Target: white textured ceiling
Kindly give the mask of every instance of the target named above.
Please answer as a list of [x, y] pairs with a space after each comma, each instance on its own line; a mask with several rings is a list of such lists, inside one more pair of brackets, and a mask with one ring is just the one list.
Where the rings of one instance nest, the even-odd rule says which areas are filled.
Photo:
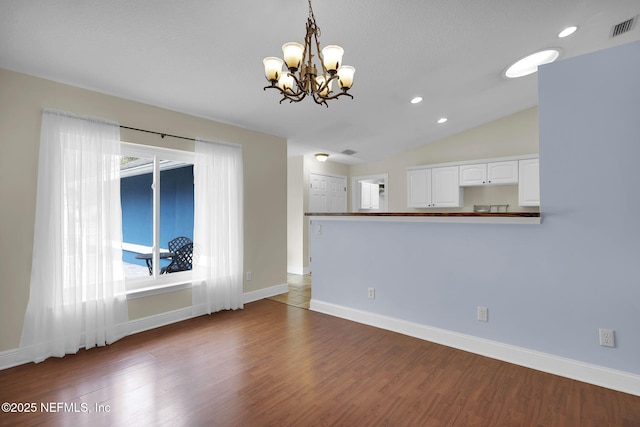
[[[640, 0], [314, 0], [313, 7], [321, 32], [320, 45], [339, 44], [345, 49], [344, 63], [357, 68], [351, 92], [356, 99], [340, 98], [325, 108], [307, 100], [297, 104], [277, 104], [281, 97], [273, 90], [262, 91], [267, 84], [263, 74], [262, 57], [281, 56], [282, 43], [303, 40], [308, 9], [306, 0], [55, 0], [0, 0], [0, 67], [288, 138], [290, 155], [330, 152], [332, 160], [348, 163], [378, 160], [537, 105], [537, 83], [536, 74], [516, 80], [504, 80], [501, 73], [512, 61], [546, 47], [561, 47], [561, 59], [640, 40], [640, 27], [613, 39], [609, 37], [612, 26], [640, 13]], [[556, 38], [558, 32], [568, 25], [579, 25], [579, 31], [565, 39]], [[415, 94], [424, 97], [422, 104], [413, 105], [408, 102]], [[358, 152], [352, 156], [339, 155], [345, 148]], [[435, 123], [443, 115], [450, 119], [444, 126]]]

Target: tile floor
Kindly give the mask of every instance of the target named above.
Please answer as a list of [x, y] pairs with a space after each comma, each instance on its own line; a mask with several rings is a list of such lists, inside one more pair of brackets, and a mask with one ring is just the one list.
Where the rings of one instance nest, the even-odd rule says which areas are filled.
[[269, 298], [271, 300], [306, 309], [309, 309], [309, 305], [311, 297], [311, 274], [304, 275], [288, 274], [287, 281], [289, 289], [289, 293], [282, 294]]

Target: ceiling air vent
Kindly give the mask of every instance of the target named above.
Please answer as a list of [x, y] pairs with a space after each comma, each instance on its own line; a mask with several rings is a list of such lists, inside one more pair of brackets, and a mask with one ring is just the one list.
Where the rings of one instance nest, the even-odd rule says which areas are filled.
[[342, 150], [341, 154], [350, 155], [352, 155], [356, 153], [357, 152], [349, 149], [347, 149], [343, 151]]
[[637, 15], [625, 21], [620, 23], [613, 26], [611, 31], [610, 38], [616, 37], [633, 29], [638, 19], [638, 15]]

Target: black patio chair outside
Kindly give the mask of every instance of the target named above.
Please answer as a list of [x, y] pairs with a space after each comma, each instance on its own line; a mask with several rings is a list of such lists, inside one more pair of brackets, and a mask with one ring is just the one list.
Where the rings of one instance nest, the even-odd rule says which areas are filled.
[[181, 271], [191, 270], [193, 261], [193, 243], [191, 242], [185, 244], [174, 251], [173, 252], [171, 263], [167, 266], [161, 269], [161, 274], [178, 272]]
[[184, 236], [180, 236], [173, 239], [168, 242], [168, 248], [170, 252], [176, 252], [179, 248], [188, 243], [190, 243], [193, 241], [189, 238]]

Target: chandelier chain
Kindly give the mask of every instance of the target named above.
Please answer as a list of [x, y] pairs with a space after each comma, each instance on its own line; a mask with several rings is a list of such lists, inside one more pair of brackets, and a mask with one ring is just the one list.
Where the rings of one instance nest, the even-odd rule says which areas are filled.
[[320, 29], [316, 23], [316, 21], [312, 6], [311, 0], [308, 0], [309, 10], [309, 21], [313, 24], [312, 26], [317, 36], [321, 36], [321, 32]]

